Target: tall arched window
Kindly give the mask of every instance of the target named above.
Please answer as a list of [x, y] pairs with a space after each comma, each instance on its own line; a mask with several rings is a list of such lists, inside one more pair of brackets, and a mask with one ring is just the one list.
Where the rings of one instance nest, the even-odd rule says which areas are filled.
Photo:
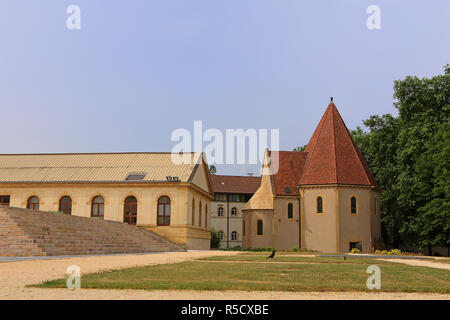
[[356, 197], [352, 196], [350, 200], [351, 214], [357, 214], [357, 202]]
[[199, 207], [199, 227], [201, 227], [202, 223], [202, 204], [200, 200]]
[[102, 218], [104, 217], [104, 200], [102, 196], [97, 196], [93, 198], [91, 206], [91, 217], [95, 217]]
[[27, 208], [33, 210], [39, 210], [39, 206], [40, 202], [39, 198], [36, 196], [32, 196], [28, 199], [27, 204]]
[[129, 196], [125, 199], [124, 206], [124, 222], [125, 222], [131, 225], [136, 225], [137, 221], [137, 199], [133, 196]]
[[237, 232], [235, 231], [234, 230], [231, 234], [231, 239], [232, 241], [236, 241], [237, 239]]
[[193, 227], [195, 224], [195, 199], [193, 199], [192, 202], [192, 219], [191, 223]]
[[167, 196], [163, 196], [159, 198], [158, 203], [158, 212], [157, 225], [162, 226], [169, 226], [170, 224], [171, 207], [170, 203], [170, 199]]
[[71, 215], [72, 203], [72, 201], [70, 197], [68, 196], [64, 196], [60, 199], [59, 206], [59, 211], [65, 214]]
[[244, 219], [242, 223], [244, 224], [242, 224], [243, 226], [243, 236], [245, 236], [245, 222]]
[[288, 205], [288, 215], [287, 213], [288, 219], [292, 219], [293, 217], [293, 205], [294, 204], [290, 203]]
[[323, 213], [323, 201], [322, 197], [318, 196], [320, 197], [317, 197], [317, 213]]
[[219, 207], [218, 210], [218, 216], [223, 216], [224, 209], [222, 208], [224, 207]]
[[258, 220], [257, 223], [257, 235], [263, 235], [263, 222], [262, 220]]
[[237, 216], [237, 208], [233, 207], [231, 211], [231, 216], [235, 216], [233, 217]]

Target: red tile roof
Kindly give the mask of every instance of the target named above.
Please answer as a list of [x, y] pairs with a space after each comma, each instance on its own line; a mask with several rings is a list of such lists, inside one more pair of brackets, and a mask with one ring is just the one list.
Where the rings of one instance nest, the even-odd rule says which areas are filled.
[[[273, 176], [275, 191], [276, 195], [298, 195], [297, 185], [302, 173], [305, 162], [307, 158], [307, 152], [283, 151], [278, 151], [278, 162], [279, 160], [278, 170]], [[275, 151], [271, 151], [270, 153], [271, 159], [276, 158]]]
[[211, 175], [212, 188], [214, 193], [225, 193], [248, 194], [254, 194], [260, 185], [261, 177], [243, 176], [214, 175]]
[[334, 103], [330, 103], [308, 144], [305, 150], [308, 154], [303, 173], [299, 181], [298, 185], [339, 184], [365, 185], [378, 187], [375, 180], [351, 136]]

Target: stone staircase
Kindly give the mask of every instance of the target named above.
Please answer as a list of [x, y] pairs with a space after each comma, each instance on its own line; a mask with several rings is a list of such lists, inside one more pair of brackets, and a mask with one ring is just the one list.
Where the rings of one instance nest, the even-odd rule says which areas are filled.
[[187, 251], [184, 247], [158, 235], [154, 232], [129, 225], [125, 223], [82, 217], [17, 208], [7, 207], [0, 207], [0, 256], [48, 256], [102, 254], [134, 253], [178, 251]]

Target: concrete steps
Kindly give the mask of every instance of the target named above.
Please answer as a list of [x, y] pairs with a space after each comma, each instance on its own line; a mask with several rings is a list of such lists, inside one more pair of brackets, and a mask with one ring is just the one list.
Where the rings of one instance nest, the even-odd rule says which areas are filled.
[[45, 212], [28, 210], [26, 209], [1, 207], [0, 212], [0, 256], [23, 256], [104, 254], [158, 252], [167, 251], [187, 251], [184, 247], [168, 240], [151, 231], [132, 226], [125, 223], [110, 221]]

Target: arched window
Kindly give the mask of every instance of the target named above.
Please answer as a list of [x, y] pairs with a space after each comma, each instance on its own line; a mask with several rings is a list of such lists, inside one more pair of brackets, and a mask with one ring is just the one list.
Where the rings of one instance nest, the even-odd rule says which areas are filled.
[[199, 207], [199, 227], [201, 227], [202, 223], [202, 204], [200, 200]]
[[237, 210], [234, 206], [231, 211], [231, 216], [237, 216]]
[[205, 228], [208, 228], [208, 207], [209, 206], [205, 205]]
[[262, 220], [258, 220], [257, 223], [257, 235], [263, 235], [263, 222]]
[[124, 206], [124, 222], [125, 222], [131, 225], [136, 225], [137, 221], [137, 199], [133, 196], [129, 196], [125, 199]]
[[218, 210], [218, 216], [223, 216], [224, 209], [222, 208], [224, 207], [219, 207]]
[[157, 225], [162, 226], [169, 226], [170, 224], [171, 207], [170, 200], [167, 196], [163, 196], [159, 198], [158, 203], [158, 210]]
[[320, 197], [317, 197], [317, 213], [323, 213], [323, 201], [322, 197], [318, 196]]
[[68, 196], [64, 196], [60, 199], [59, 206], [59, 211], [65, 214], [71, 215], [72, 203], [72, 201], [70, 197]]
[[231, 239], [232, 241], [236, 241], [237, 239], [237, 232], [235, 231], [234, 230], [231, 234]]
[[38, 197], [36, 196], [32, 196], [28, 199], [27, 204], [27, 208], [33, 210], [39, 210], [39, 205], [40, 201]]
[[96, 217], [103, 218], [104, 216], [104, 200], [102, 196], [95, 196], [97, 197], [93, 198], [91, 208], [91, 217]]
[[192, 202], [192, 219], [191, 223], [193, 227], [195, 224], [195, 199], [193, 199]]
[[221, 231], [219, 231], [218, 234], [220, 240], [222, 241], [224, 238], [224, 233]]
[[352, 196], [350, 200], [351, 214], [357, 214], [357, 202], [356, 197]]
[[294, 204], [290, 203], [288, 205], [288, 219], [292, 219], [293, 217], [293, 205]]

